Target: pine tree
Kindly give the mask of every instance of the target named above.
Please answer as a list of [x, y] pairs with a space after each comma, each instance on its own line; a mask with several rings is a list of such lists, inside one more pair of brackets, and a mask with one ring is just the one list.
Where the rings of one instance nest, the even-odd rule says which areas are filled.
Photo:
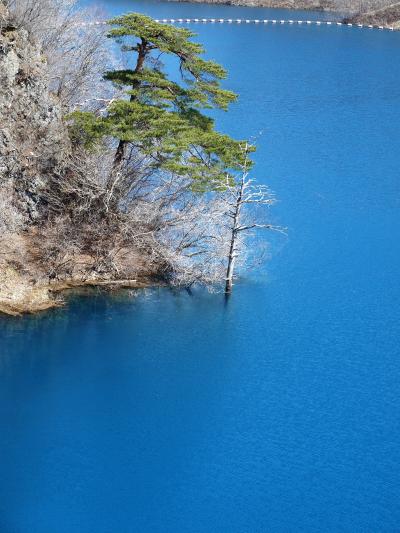
[[[191, 178], [194, 188], [201, 190], [216, 186], [220, 180], [226, 181], [226, 175], [229, 170], [238, 169], [243, 162], [239, 142], [215, 130], [214, 121], [203, 111], [215, 108], [226, 110], [231, 102], [235, 102], [236, 96], [233, 92], [221, 88], [221, 82], [226, 76], [226, 71], [217, 63], [203, 59], [204, 48], [191, 40], [195, 34], [188, 30], [156, 22], [148, 16], [134, 13], [112, 19], [110, 23], [113, 27], [107, 35], [120, 44], [123, 52], [134, 55], [127, 60], [133, 68], [106, 72], [105, 77], [127, 93], [129, 98], [114, 101], [109, 107], [106, 114], [100, 117], [90, 113], [75, 113], [75, 127], [91, 142], [109, 135], [117, 140], [114, 164], [118, 167], [124, 160], [128, 145], [150, 158], [155, 169], [162, 169]], [[181, 79], [179, 83], [169, 78], [160, 59], [164, 55], [171, 56], [177, 61]]]

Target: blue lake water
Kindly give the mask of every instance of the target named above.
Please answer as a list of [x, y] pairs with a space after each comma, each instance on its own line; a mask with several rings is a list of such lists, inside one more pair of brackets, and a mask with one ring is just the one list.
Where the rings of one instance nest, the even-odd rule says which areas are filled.
[[[17, 319], [0, 318], [0, 527], [1, 533], [133, 533], [396, 532], [400, 530], [400, 361], [399, 357], [400, 309], [400, 192], [399, 169], [400, 141], [400, 33], [332, 27], [196, 25], [196, 30], [210, 57], [224, 64], [231, 73], [227, 84], [241, 96], [229, 114], [218, 114], [219, 127], [238, 137], [259, 135], [255, 172], [260, 181], [270, 184], [280, 201], [272, 211], [274, 222], [288, 226], [288, 237], [276, 236], [271, 241], [270, 259], [261, 272], [241, 280], [227, 306], [221, 294], [147, 290], [135, 296], [74, 298], [67, 308], [36, 317]], [[137, 9], [155, 16], [212, 16], [262, 18], [272, 11], [205, 5], [116, 1], [105, 6], [114, 13]], [[273, 17], [304, 18], [304, 13], [273, 12]]]

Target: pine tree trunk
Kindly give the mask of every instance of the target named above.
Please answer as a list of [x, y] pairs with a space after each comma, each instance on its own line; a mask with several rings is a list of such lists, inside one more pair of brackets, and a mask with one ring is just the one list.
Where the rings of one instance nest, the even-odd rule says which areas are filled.
[[[138, 56], [136, 65], [134, 73], [138, 73], [142, 71], [148, 51], [147, 47], [148, 43], [142, 39], [142, 42], [139, 46]], [[113, 165], [114, 169], [118, 167], [122, 162], [124, 158], [125, 154], [125, 148], [128, 142], [120, 139], [117, 149], [115, 153]], [[132, 86], [132, 90], [136, 89], [140, 85], [140, 81], [136, 80], [136, 81]], [[133, 93], [130, 98], [130, 102], [132, 102], [137, 98]]]
[[114, 168], [118, 167], [121, 163], [124, 157], [125, 153], [125, 147], [126, 141], [120, 140], [114, 157], [114, 161], [113, 164]]

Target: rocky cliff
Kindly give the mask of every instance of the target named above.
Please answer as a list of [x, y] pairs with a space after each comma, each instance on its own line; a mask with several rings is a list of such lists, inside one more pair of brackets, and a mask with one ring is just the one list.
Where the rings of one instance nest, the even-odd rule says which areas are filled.
[[49, 306], [48, 290], [40, 285], [38, 273], [31, 273], [27, 257], [30, 252], [28, 235], [22, 229], [27, 220], [31, 221], [38, 218], [44, 202], [42, 193], [46, 188], [49, 176], [53, 174], [55, 168], [62, 164], [62, 159], [68, 151], [68, 137], [62, 119], [61, 109], [48, 91], [45, 59], [41, 56], [40, 51], [30, 40], [25, 30], [16, 30], [10, 21], [4, 5], [0, 4], [0, 212], [0, 311], [16, 312], [23, 309], [37, 310]]
[[393, 4], [380, 7], [374, 9], [373, 6], [364, 12], [355, 15], [346, 19], [346, 22], [369, 25], [389, 27], [399, 31], [400, 27], [400, 3], [393, 3]]
[[12, 25], [7, 24], [3, 7], [3, 22], [0, 33], [0, 182], [11, 181], [18, 196], [15, 200], [19, 203], [19, 208], [30, 218], [37, 218], [41, 200], [41, 191], [46, 185], [46, 180], [50, 173], [58, 166], [68, 150], [68, 139], [62, 120], [61, 109], [49, 93], [47, 85], [45, 59], [41, 56], [40, 51], [29, 39], [27, 33], [23, 30], [16, 31]]

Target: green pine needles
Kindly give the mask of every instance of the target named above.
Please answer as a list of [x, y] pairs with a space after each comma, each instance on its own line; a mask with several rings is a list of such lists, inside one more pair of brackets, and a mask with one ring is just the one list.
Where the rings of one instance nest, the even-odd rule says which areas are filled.
[[[214, 130], [214, 121], [203, 112], [208, 109], [228, 109], [229, 104], [236, 100], [236, 94], [221, 87], [221, 81], [226, 78], [226, 71], [217, 63], [203, 59], [204, 48], [191, 40], [195, 34], [188, 30], [156, 22], [150, 17], [136, 13], [132, 13], [112, 19], [109, 23], [113, 26], [108, 35], [120, 45], [123, 52], [129, 55], [127, 59], [132, 68], [110, 71], [105, 74], [105, 79], [110, 81], [125, 92], [127, 98], [114, 101], [102, 117], [86, 112], [74, 112], [74, 129], [88, 146], [109, 136], [117, 141], [114, 163], [117, 167], [125, 161], [128, 146], [148, 157], [153, 167], [187, 177], [192, 181], [194, 189], [203, 190], [218, 187], [230, 172], [242, 167], [243, 150], [239, 148], [244, 144]], [[173, 56], [179, 68], [180, 82], [173, 81], [166, 73], [162, 60], [163, 56]]]

